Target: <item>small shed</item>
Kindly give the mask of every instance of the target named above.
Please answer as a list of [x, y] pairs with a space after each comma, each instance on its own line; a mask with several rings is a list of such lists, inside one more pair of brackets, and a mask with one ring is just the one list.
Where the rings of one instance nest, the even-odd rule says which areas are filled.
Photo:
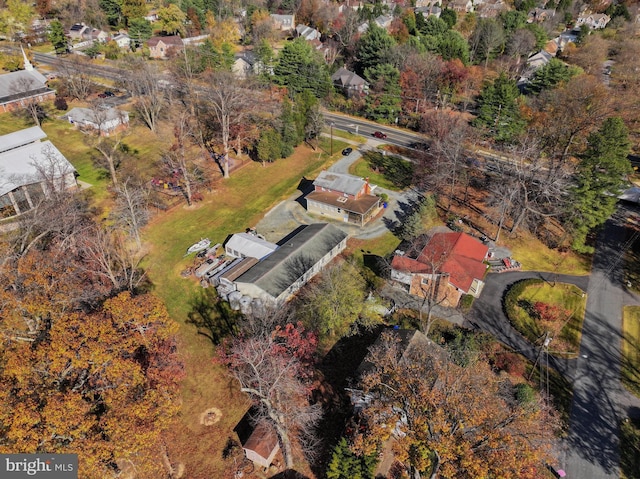
[[225, 253], [229, 256], [236, 258], [243, 258], [247, 257], [261, 259], [274, 252], [279, 247], [275, 244], [271, 243], [260, 237], [254, 234], [248, 233], [236, 233], [231, 236], [225, 244]]
[[242, 446], [245, 453], [246, 457], [257, 465], [267, 468], [271, 465], [276, 455], [280, 449], [278, 438], [272, 426], [265, 423], [261, 423], [254, 427], [246, 439], [241, 438]]

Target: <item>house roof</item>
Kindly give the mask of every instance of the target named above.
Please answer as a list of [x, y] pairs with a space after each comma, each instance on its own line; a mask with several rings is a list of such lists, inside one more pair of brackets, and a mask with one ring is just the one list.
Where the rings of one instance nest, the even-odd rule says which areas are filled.
[[61, 177], [76, 170], [56, 147], [49, 141], [32, 143], [0, 153], [0, 197], [19, 187], [41, 182], [45, 179], [37, 166], [42, 165], [56, 177]]
[[128, 116], [127, 112], [124, 112], [118, 109], [112, 107], [101, 111], [100, 113], [102, 117], [96, 118], [97, 112], [90, 108], [75, 107], [64, 115], [64, 117], [71, 119], [75, 122], [80, 123], [87, 123], [98, 124], [96, 123], [121, 119], [124, 115], [124, 117]]
[[273, 428], [265, 423], [259, 423], [243, 445], [244, 449], [253, 451], [266, 461], [279, 447], [278, 439]]
[[231, 236], [224, 246], [239, 252], [245, 256], [260, 259], [270, 254], [279, 247], [275, 244], [264, 240], [255, 235], [247, 233], [238, 233]]
[[289, 25], [293, 27], [294, 15], [282, 14], [270, 14], [270, 16], [274, 21], [282, 24], [283, 25]]
[[76, 23], [70, 27], [69, 32], [82, 32], [85, 28], [89, 28], [85, 25], [80, 23]]
[[4, 135], [0, 136], [0, 153], [38, 141], [47, 137], [46, 133], [38, 126], [28, 128]]
[[[398, 271], [406, 271], [414, 273], [430, 274], [437, 272], [449, 274], [449, 282], [454, 286], [465, 292], [469, 290], [474, 280], [483, 278], [486, 271], [486, 266], [483, 262], [488, 251], [488, 247], [474, 238], [464, 233], [459, 232], [435, 233], [415, 259], [404, 256], [394, 256], [391, 264], [392, 268]], [[433, 271], [434, 266], [437, 271]]]
[[312, 40], [319, 39], [321, 36], [320, 32], [312, 27], [301, 24], [296, 25], [296, 31], [300, 37], [302, 37], [308, 40]]
[[278, 243], [279, 248], [246, 272], [236, 279], [236, 283], [249, 283], [255, 285], [276, 299], [300, 278], [314, 265], [347, 237], [347, 234], [331, 224], [323, 223], [302, 226], [283, 239]]
[[353, 175], [331, 172], [323, 169], [313, 183], [316, 186], [328, 189], [337, 192], [353, 195], [357, 195], [365, 185], [366, 181], [359, 177]]
[[50, 91], [46, 84], [46, 78], [36, 70], [21, 70], [0, 75], [0, 103], [6, 102], [43, 92]]
[[354, 87], [363, 85], [367, 84], [366, 80], [365, 80], [354, 72], [352, 72], [343, 67], [341, 67], [332, 75], [331, 79], [334, 84], [338, 84], [343, 87]]
[[161, 40], [165, 45], [174, 46], [183, 46], [183, 41], [179, 35], [172, 35], [170, 36], [158, 36], [150, 38], [147, 42], [149, 47], [156, 47]]
[[306, 197], [307, 200], [315, 201], [333, 206], [351, 212], [361, 214], [365, 214], [377, 205], [380, 201], [379, 197], [372, 195], [364, 195], [357, 199], [353, 199], [349, 197], [345, 197], [338, 193], [316, 191], [309, 193]]

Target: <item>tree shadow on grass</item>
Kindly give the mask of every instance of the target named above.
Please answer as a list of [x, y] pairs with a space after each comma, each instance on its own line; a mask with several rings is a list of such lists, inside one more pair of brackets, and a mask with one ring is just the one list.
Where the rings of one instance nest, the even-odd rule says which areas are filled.
[[188, 314], [187, 324], [195, 325], [197, 329], [197, 333], [206, 337], [211, 341], [213, 345], [218, 345], [223, 338], [229, 335], [234, 334], [237, 330], [237, 321], [240, 317], [240, 313], [232, 310], [227, 302], [220, 299], [217, 294], [214, 288], [202, 288], [190, 302], [191, 310]]

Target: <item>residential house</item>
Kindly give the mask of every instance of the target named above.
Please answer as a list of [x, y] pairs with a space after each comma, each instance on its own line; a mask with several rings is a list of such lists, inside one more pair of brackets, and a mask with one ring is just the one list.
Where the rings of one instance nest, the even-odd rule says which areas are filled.
[[350, 71], [344, 67], [340, 67], [331, 77], [332, 82], [335, 87], [343, 92], [349, 98], [354, 96], [366, 94], [368, 93], [369, 83], [354, 72]]
[[479, 4], [474, 4], [474, 10], [479, 18], [497, 18], [503, 12], [509, 11], [512, 8], [507, 4], [500, 0], [496, 1], [490, 1]]
[[578, 17], [576, 21], [575, 28], [579, 28], [582, 24], [586, 25], [592, 29], [604, 29], [611, 19], [608, 15], [604, 14], [585, 14]]
[[241, 79], [244, 79], [249, 77], [256, 73], [256, 60], [255, 55], [251, 52], [243, 52], [235, 55], [235, 59], [233, 64], [231, 68], [235, 76]]
[[35, 69], [24, 52], [23, 50], [24, 70], [21, 70], [0, 75], [0, 111], [5, 112], [24, 107], [33, 102], [41, 103], [45, 101], [52, 101], [55, 97], [55, 92], [47, 86], [45, 77]]
[[296, 32], [299, 37], [303, 38], [308, 41], [320, 40], [322, 34], [317, 30], [311, 27], [302, 24], [298, 24], [296, 28]]
[[478, 297], [484, 284], [483, 280], [487, 267], [484, 261], [487, 257], [488, 247], [473, 237], [461, 232], [434, 233], [423, 248], [413, 254], [406, 254], [396, 253], [391, 262], [391, 279], [402, 286], [411, 294], [418, 297], [431, 297], [446, 306], [456, 307], [463, 293]]
[[425, 19], [430, 16], [434, 16], [438, 19], [440, 17], [442, 10], [438, 5], [428, 5], [430, 6], [417, 7], [413, 10], [415, 14], [422, 14]]
[[289, 32], [294, 30], [295, 20], [295, 15], [291, 15], [271, 14], [270, 16], [274, 24], [275, 28], [281, 31], [285, 32]]
[[544, 9], [538, 7], [529, 12], [527, 20], [528, 23], [542, 23], [549, 19], [554, 17], [556, 13], [556, 9]]
[[254, 258], [259, 260], [274, 252], [279, 246], [267, 241], [262, 237], [252, 233], [235, 233], [227, 240], [224, 245], [226, 255], [235, 258], [246, 258], [244, 257]]
[[383, 30], [388, 30], [392, 23], [394, 18], [390, 15], [380, 15], [374, 19], [374, 23], [381, 28], [385, 29]]
[[377, 185], [370, 185], [368, 180], [356, 176], [326, 171], [322, 171], [313, 183], [314, 191], [305, 196], [307, 209], [310, 213], [353, 224], [363, 226], [369, 221], [380, 211], [381, 205], [380, 198], [372, 194]]
[[75, 107], [65, 115], [69, 122], [73, 124], [78, 128], [87, 131], [99, 131], [100, 135], [107, 136], [117, 131], [128, 128], [129, 120], [128, 112], [117, 109], [113, 107], [109, 108], [101, 108], [93, 109], [89, 108]]
[[192, 37], [187, 37], [182, 40], [184, 45], [190, 45], [195, 46], [202, 45], [206, 40], [210, 38], [211, 37], [207, 34], [203, 34], [205, 35], [200, 35]]
[[119, 33], [113, 37], [112, 40], [117, 44], [119, 48], [124, 49], [128, 49], [130, 48], [131, 40], [127, 33]]
[[228, 300], [233, 308], [246, 310], [259, 308], [266, 304], [274, 306], [282, 305], [346, 247], [347, 234], [331, 224], [317, 223], [299, 227], [277, 243], [278, 248], [232, 281], [232, 291], [227, 284], [222, 283], [218, 290], [220, 297]]
[[148, 12], [148, 14], [143, 17], [143, 18], [151, 23], [157, 22], [159, 18], [156, 10], [152, 10]]
[[451, 9], [459, 13], [468, 13], [473, 11], [473, 4], [472, 0], [450, 0], [447, 6], [447, 8]]
[[521, 76], [517, 82], [517, 84], [521, 89], [529, 82], [537, 70], [542, 67], [546, 65], [555, 55], [554, 53], [551, 53], [545, 50], [542, 50], [539, 52], [531, 55], [527, 60], [526, 66], [524, 71]]
[[173, 35], [171, 36], [158, 36], [150, 38], [147, 42], [150, 52], [150, 57], [157, 59], [166, 59], [171, 55], [182, 50], [184, 45], [182, 40], [179, 35]]
[[77, 23], [72, 25], [69, 30], [67, 35], [70, 39], [75, 40], [82, 40], [87, 32], [90, 32], [91, 28], [83, 23]]
[[106, 43], [110, 38], [110, 33], [94, 28], [90, 28], [83, 33], [83, 39], [85, 40], [102, 43]]
[[43, 199], [50, 196], [56, 190], [61, 190], [76, 187], [75, 170], [69, 162], [49, 140], [41, 141], [47, 136], [40, 127], [32, 127], [5, 135], [0, 136], [0, 218], [10, 218], [24, 213], [32, 209]]

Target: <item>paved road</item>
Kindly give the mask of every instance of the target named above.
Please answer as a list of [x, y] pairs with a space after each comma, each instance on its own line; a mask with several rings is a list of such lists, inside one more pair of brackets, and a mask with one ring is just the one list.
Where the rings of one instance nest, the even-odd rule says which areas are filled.
[[[573, 284], [586, 292], [589, 281], [589, 276], [573, 276], [551, 273], [524, 271], [522, 272], [492, 273], [487, 275], [481, 295], [476, 299], [468, 317], [468, 326], [480, 329], [491, 334], [503, 343], [522, 354], [530, 360], [535, 361], [538, 355], [540, 345], [533, 345], [512, 327], [503, 309], [502, 302], [505, 293], [511, 285], [524, 279], [537, 278], [550, 282], [556, 281]], [[573, 376], [572, 365], [575, 361], [557, 358], [550, 355], [549, 359], [550, 365], [569, 378]], [[553, 351], [553, 342], [549, 348]]]
[[620, 214], [608, 221], [598, 239], [597, 249], [593, 259], [592, 273], [589, 282], [586, 314], [582, 334], [581, 355], [577, 362], [574, 385], [574, 392], [565, 468], [570, 478], [620, 478], [618, 428], [620, 420], [628, 415], [630, 407], [640, 407], [640, 401], [625, 390], [620, 381], [622, 326], [622, 309], [625, 292], [622, 286], [622, 264], [625, 248], [625, 231], [620, 216], [624, 216], [625, 210], [621, 207]]

